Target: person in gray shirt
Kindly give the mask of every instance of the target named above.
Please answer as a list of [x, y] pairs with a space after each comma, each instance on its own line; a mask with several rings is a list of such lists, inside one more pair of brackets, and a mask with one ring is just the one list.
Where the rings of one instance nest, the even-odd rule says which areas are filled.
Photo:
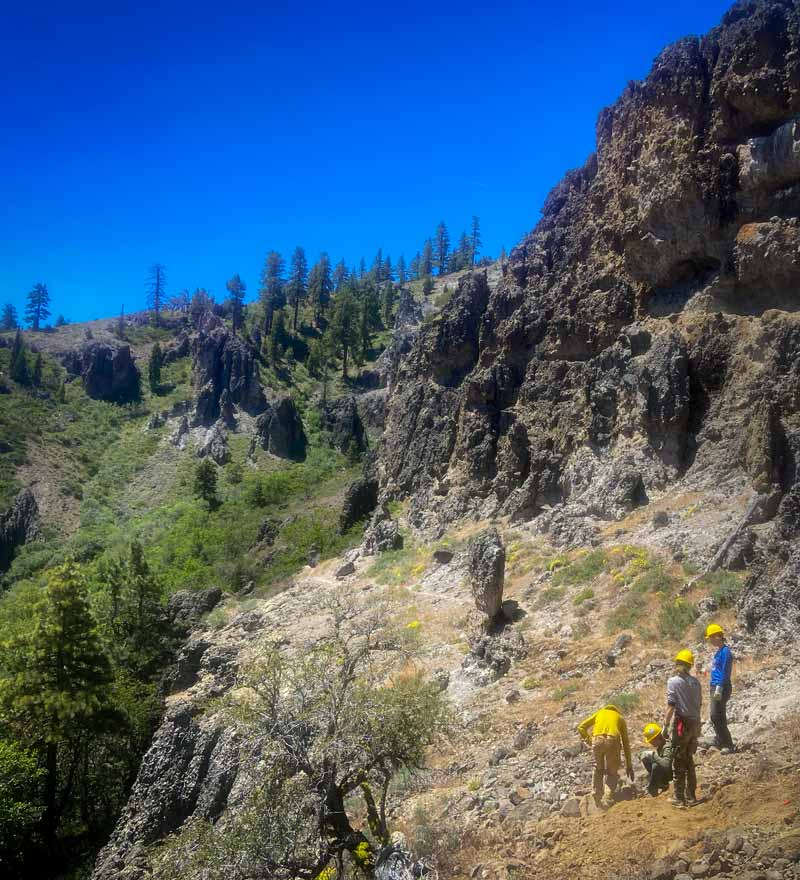
[[702, 688], [699, 681], [690, 672], [695, 660], [691, 651], [683, 649], [675, 657], [675, 669], [667, 684], [667, 710], [664, 728], [670, 731], [673, 750], [674, 793], [671, 802], [682, 807], [696, 805], [696, 773], [694, 759], [701, 727], [702, 707]]

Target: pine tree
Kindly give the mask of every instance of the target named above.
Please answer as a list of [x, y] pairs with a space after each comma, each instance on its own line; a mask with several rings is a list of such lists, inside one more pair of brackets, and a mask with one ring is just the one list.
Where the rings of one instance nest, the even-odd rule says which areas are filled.
[[119, 340], [125, 340], [125, 324], [124, 303], [121, 307], [120, 314], [117, 323], [116, 331], [116, 335]]
[[359, 269], [358, 275], [359, 279], [363, 279], [366, 273], [366, 264], [363, 255], [360, 260]]
[[451, 261], [451, 268], [455, 271], [471, 267], [473, 264], [471, 240], [465, 230], [460, 237], [456, 253]]
[[318, 261], [313, 266], [309, 275], [308, 286], [308, 296], [313, 308], [314, 322], [315, 327], [319, 328], [324, 316], [325, 311], [329, 303], [333, 287], [331, 275], [330, 259], [326, 253], [322, 252]]
[[274, 312], [283, 307], [283, 296], [285, 263], [280, 253], [276, 251], [270, 251], [266, 257], [261, 276], [261, 287], [259, 293], [264, 313], [264, 333], [267, 338], [272, 328]]
[[323, 384], [322, 393], [323, 403], [327, 401], [327, 393], [329, 377], [329, 372], [334, 362], [336, 347], [330, 328], [319, 338], [312, 341], [309, 351], [308, 364], [308, 371], [316, 377], [321, 379]]
[[433, 271], [434, 260], [433, 249], [433, 245], [430, 239], [427, 239], [424, 244], [422, 253], [419, 261], [418, 276], [423, 277], [431, 275]]
[[80, 749], [88, 739], [110, 728], [117, 720], [110, 702], [112, 676], [109, 662], [102, 649], [88, 601], [85, 580], [78, 566], [72, 561], [49, 570], [43, 594], [33, 609], [31, 630], [14, 634], [2, 647], [0, 690], [0, 711], [15, 735], [43, 754], [45, 771], [43, 831], [47, 839], [54, 837], [74, 784], [74, 773], [60, 766], [64, 761], [74, 765]]
[[394, 280], [394, 272], [392, 264], [391, 258], [388, 254], [384, 260], [383, 269], [383, 281], [389, 281]]
[[203, 500], [211, 510], [218, 503], [217, 494], [217, 469], [212, 460], [208, 458], [204, 458], [197, 466], [195, 471], [193, 491], [195, 496]]
[[63, 314], [59, 314], [56, 318], [54, 324], [55, 328], [60, 328], [65, 326], [70, 322], [65, 318]]
[[50, 315], [49, 307], [50, 301], [50, 297], [46, 285], [37, 282], [27, 296], [26, 319], [34, 331], [39, 331], [41, 325]]
[[193, 294], [191, 300], [189, 307], [189, 314], [192, 321], [197, 322], [201, 315], [208, 311], [212, 311], [214, 307], [214, 301], [210, 294], [203, 288], [197, 288]]
[[333, 288], [335, 292], [339, 291], [343, 283], [348, 277], [348, 271], [344, 260], [340, 260], [336, 265], [333, 271], [332, 278]]
[[163, 364], [163, 352], [158, 342], [156, 342], [151, 351], [148, 363], [148, 374], [150, 390], [154, 394], [160, 393], [161, 377], [161, 372]]
[[360, 364], [366, 360], [370, 349], [372, 333], [381, 328], [380, 303], [377, 289], [373, 284], [367, 283], [360, 292], [358, 342], [356, 351]]
[[374, 259], [370, 272], [370, 274], [376, 283], [380, 284], [383, 279], [384, 263], [383, 258], [382, 249], [379, 249]]
[[348, 355], [358, 344], [359, 336], [359, 309], [355, 291], [351, 283], [346, 283], [336, 297], [330, 328], [331, 336], [337, 351], [341, 353], [342, 361], [342, 376], [347, 379]]
[[404, 256], [405, 255], [401, 254], [397, 264], [397, 280], [401, 288], [405, 284], [407, 279], [406, 274], [406, 266]]
[[288, 339], [286, 328], [284, 310], [282, 309], [275, 314], [270, 333], [265, 342], [266, 346], [266, 356], [270, 365], [274, 367], [281, 361], [285, 350]]
[[386, 328], [392, 327], [392, 319], [394, 308], [395, 298], [395, 287], [393, 283], [389, 282], [384, 288], [383, 293], [383, 301], [382, 305], [383, 311], [383, 323]]
[[147, 295], [147, 306], [153, 313], [155, 326], [159, 326], [161, 312], [164, 306], [166, 295], [166, 270], [164, 265], [159, 263], [154, 263], [150, 268], [146, 287]]
[[432, 293], [434, 289], [434, 282], [432, 276], [429, 275], [424, 278], [423, 285], [423, 294], [425, 298], [428, 298]]
[[0, 318], [0, 329], [5, 330], [9, 330], [16, 329], [19, 325], [17, 311], [13, 304], [7, 302], [3, 307], [2, 314], [2, 318]]
[[293, 308], [293, 330], [297, 332], [299, 305], [306, 298], [308, 269], [305, 252], [302, 247], [297, 246], [292, 257], [289, 280], [287, 286], [288, 299]]
[[435, 261], [439, 275], [445, 274], [447, 270], [447, 264], [449, 249], [449, 235], [444, 221], [441, 221], [436, 231], [436, 236], [434, 249], [435, 253]]
[[471, 265], [474, 266], [479, 253], [482, 242], [480, 231], [480, 225], [478, 216], [473, 215], [472, 219], [471, 234]]
[[42, 383], [43, 362], [41, 353], [37, 353], [34, 361], [34, 365], [32, 375], [32, 383], [34, 387], [40, 387]]
[[226, 284], [226, 288], [230, 295], [230, 308], [233, 334], [236, 335], [238, 330], [242, 327], [244, 319], [244, 297], [246, 290], [246, 286], [237, 272]]
[[417, 253], [410, 262], [409, 269], [412, 279], [419, 279], [421, 276], [421, 255], [418, 251]]
[[30, 384], [31, 379], [27, 361], [26, 347], [19, 328], [17, 328], [10, 355], [10, 367], [9, 372], [11, 379], [21, 385], [26, 386]]

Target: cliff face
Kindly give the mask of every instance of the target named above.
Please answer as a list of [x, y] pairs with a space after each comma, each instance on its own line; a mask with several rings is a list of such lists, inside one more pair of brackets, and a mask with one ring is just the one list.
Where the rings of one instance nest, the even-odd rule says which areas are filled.
[[774, 507], [796, 483], [800, 355], [800, 112], [800, 4], [794, 0], [749, 0], [736, 4], [708, 37], [684, 39], [661, 52], [645, 82], [630, 84], [618, 102], [598, 116], [596, 153], [550, 192], [539, 225], [511, 254], [502, 279], [492, 289], [479, 273], [464, 281], [440, 320], [421, 330], [392, 387], [379, 469], [384, 494], [412, 497], [412, 514], [421, 525], [473, 514], [534, 518], [557, 540], [575, 544], [591, 539], [602, 520], [615, 519], [675, 486], [712, 487], [733, 494], [764, 493]]

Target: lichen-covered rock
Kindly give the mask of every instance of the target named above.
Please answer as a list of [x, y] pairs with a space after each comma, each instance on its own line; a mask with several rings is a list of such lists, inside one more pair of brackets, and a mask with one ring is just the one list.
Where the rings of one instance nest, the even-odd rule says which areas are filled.
[[505, 562], [505, 548], [497, 529], [489, 528], [475, 537], [470, 543], [468, 561], [472, 593], [477, 609], [491, 621], [499, 614], [502, 605], [503, 597]]
[[354, 451], [361, 453], [366, 449], [366, 436], [355, 398], [351, 395], [324, 403], [320, 407], [320, 413], [321, 427], [327, 436], [328, 441], [332, 447], [343, 453]]
[[6, 571], [9, 567], [17, 549], [35, 537], [38, 531], [39, 511], [35, 497], [30, 489], [26, 488], [19, 493], [10, 507], [4, 514], [0, 515], [0, 572]]
[[87, 395], [92, 398], [120, 404], [124, 404], [139, 400], [141, 396], [141, 379], [140, 372], [133, 359], [129, 345], [114, 347], [106, 343], [91, 342], [79, 350], [69, 352], [62, 357], [65, 368], [73, 375], [80, 376]]
[[364, 556], [376, 555], [391, 550], [401, 549], [403, 545], [403, 539], [398, 521], [393, 519], [385, 506], [381, 506], [374, 512], [371, 521], [364, 534], [364, 539], [362, 545], [362, 552]]
[[283, 396], [277, 400], [266, 404], [265, 410], [256, 421], [256, 432], [252, 443], [278, 457], [299, 461], [305, 460], [307, 441], [301, 418], [291, 397]]
[[219, 465], [225, 464], [230, 459], [230, 451], [228, 445], [228, 436], [223, 421], [219, 420], [206, 430], [203, 438], [197, 450], [197, 456], [201, 458], [206, 457], [210, 458]]
[[177, 591], [170, 596], [167, 606], [167, 614], [174, 628], [179, 632], [185, 634], [198, 625], [203, 615], [214, 609], [222, 598], [222, 590], [218, 587], [212, 587], [198, 591], [183, 590]]

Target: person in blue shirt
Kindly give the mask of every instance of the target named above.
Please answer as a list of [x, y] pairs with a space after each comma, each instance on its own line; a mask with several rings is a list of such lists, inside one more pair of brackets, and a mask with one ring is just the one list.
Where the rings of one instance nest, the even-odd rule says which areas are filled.
[[721, 754], [730, 754], [736, 750], [728, 727], [726, 707], [732, 692], [731, 676], [733, 660], [731, 649], [726, 645], [723, 629], [717, 624], [711, 623], [706, 630], [705, 637], [716, 649], [712, 660], [710, 680], [711, 697], [710, 719], [715, 731], [715, 746], [720, 749]]

